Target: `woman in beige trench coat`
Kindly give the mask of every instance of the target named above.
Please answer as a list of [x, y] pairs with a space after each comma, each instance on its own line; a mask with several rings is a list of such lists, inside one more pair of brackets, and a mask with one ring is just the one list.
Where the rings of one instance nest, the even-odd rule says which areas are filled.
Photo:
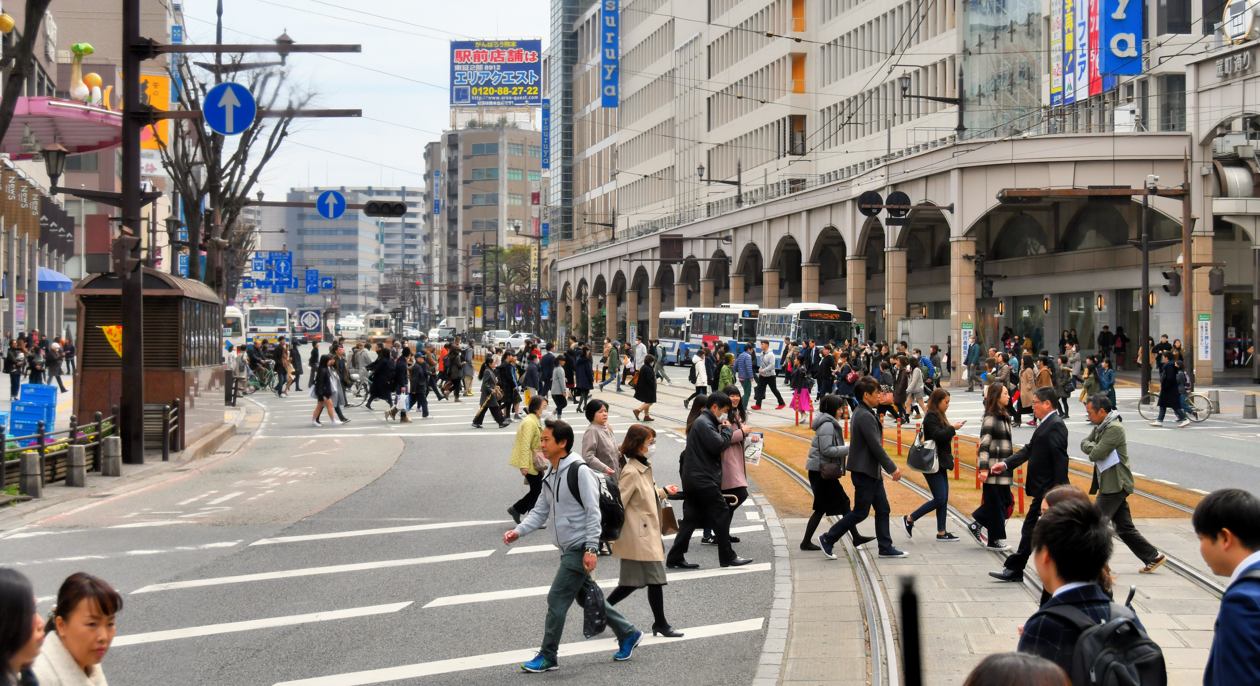
[[663, 603], [663, 586], [667, 583], [664, 562], [664, 551], [661, 537], [659, 504], [662, 499], [679, 491], [676, 485], [658, 488], [654, 481], [650, 459], [655, 450], [656, 436], [654, 429], [641, 424], [630, 426], [620, 449], [621, 470], [618, 482], [625, 518], [620, 537], [612, 543], [613, 553], [622, 559], [618, 586], [606, 597], [609, 605], [615, 605], [640, 587], [647, 586], [649, 604], [653, 613], [653, 634], [668, 637], [682, 637], [682, 633], [674, 631], [665, 618]]

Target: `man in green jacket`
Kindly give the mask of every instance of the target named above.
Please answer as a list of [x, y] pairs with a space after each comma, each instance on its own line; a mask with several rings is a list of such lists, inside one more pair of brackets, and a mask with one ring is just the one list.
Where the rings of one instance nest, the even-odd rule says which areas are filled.
[[1126, 436], [1121, 417], [1106, 393], [1099, 393], [1088, 398], [1086, 409], [1089, 420], [1094, 427], [1089, 436], [1081, 442], [1081, 449], [1094, 465], [1090, 494], [1097, 494], [1096, 503], [1105, 517], [1111, 521], [1117, 534], [1125, 544], [1143, 563], [1140, 573], [1152, 573], [1166, 561], [1166, 556], [1158, 551], [1135, 527], [1126, 498], [1134, 491], [1134, 480], [1129, 465]]

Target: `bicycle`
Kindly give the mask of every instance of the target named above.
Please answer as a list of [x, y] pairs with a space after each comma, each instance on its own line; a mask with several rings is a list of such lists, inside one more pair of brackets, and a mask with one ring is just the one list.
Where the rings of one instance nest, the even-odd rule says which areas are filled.
[[363, 405], [370, 396], [370, 385], [366, 379], [361, 375], [357, 373], [351, 373], [351, 383], [346, 394], [348, 406], [355, 407]]
[[247, 394], [250, 394], [262, 388], [273, 389], [277, 379], [277, 375], [274, 369], [274, 360], [266, 360], [262, 366], [261, 364], [259, 369], [252, 370], [249, 379]]
[[[1214, 410], [1213, 406], [1207, 396], [1197, 392], [1192, 392], [1187, 395], [1182, 409], [1190, 420], [1195, 423], [1200, 423], [1210, 417]], [[1156, 421], [1159, 416], [1159, 394], [1148, 392], [1140, 399], [1138, 409], [1141, 417], [1149, 421]]]

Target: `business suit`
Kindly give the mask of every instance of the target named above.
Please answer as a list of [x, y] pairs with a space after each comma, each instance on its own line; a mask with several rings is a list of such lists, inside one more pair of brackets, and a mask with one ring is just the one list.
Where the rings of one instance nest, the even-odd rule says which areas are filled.
[[1056, 606], [1072, 606], [1099, 622], [1110, 619], [1112, 601], [1098, 584], [1092, 583], [1065, 590], [1046, 601], [1038, 612], [1034, 613], [1025, 624], [1017, 648], [1018, 652], [1036, 655], [1054, 662], [1070, 674], [1075, 646], [1081, 632], [1062, 617], [1044, 612]]
[[1243, 570], [1238, 579], [1229, 585], [1222, 599], [1215, 625], [1215, 632], [1204, 675], [1204, 686], [1235, 686], [1260, 683], [1260, 579], [1249, 579], [1242, 576], [1249, 572], [1260, 573], [1260, 562], [1254, 562]]
[[1057, 412], [1052, 411], [1043, 418], [1027, 444], [1015, 455], [1004, 461], [1007, 471], [1012, 471], [1027, 463], [1028, 471], [1025, 481], [1025, 491], [1032, 499], [1022, 527], [1020, 544], [1017, 551], [1008, 557], [1004, 565], [1006, 569], [1021, 574], [1026, 566], [1031, 553], [1031, 542], [1033, 530], [1041, 514], [1043, 498], [1047, 492], [1056, 486], [1069, 483], [1067, 446], [1068, 429]]

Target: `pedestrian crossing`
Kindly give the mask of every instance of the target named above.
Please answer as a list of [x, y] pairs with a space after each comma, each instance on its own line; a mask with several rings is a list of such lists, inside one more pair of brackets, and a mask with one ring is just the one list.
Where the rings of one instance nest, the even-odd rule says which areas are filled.
[[[251, 538], [223, 541], [216, 562], [170, 578], [151, 578], [126, 591], [127, 612], [120, 616], [120, 633], [107, 660], [110, 676], [125, 683], [173, 683], [172, 664], [238, 683], [307, 684], [374, 684], [433, 678], [496, 684], [516, 679], [515, 664], [533, 658], [542, 632], [544, 600], [559, 557], [549, 531], [538, 532], [516, 546], [503, 547], [500, 536], [511, 524], [502, 509], [524, 492], [519, 477], [505, 467], [486, 477], [458, 471], [441, 484], [427, 483], [413, 493], [414, 501], [382, 504], [374, 489], [384, 488], [387, 478], [347, 498], [340, 512]], [[593, 681], [613, 681], [633, 672], [633, 681], [656, 682], [674, 677], [687, 662], [696, 642], [724, 646], [714, 652], [716, 682], [734, 681], [755, 672], [774, 583], [769, 531], [759, 512], [760, 496], [753, 495], [742, 507], [730, 532], [742, 538], [738, 550], [756, 562], [742, 567], [721, 568], [714, 548], [693, 540], [688, 558], [703, 565], [697, 570], [670, 570], [666, 595], [670, 619], [685, 639], [645, 638], [632, 666], [611, 666], [612, 632], [592, 640], [581, 640], [581, 608], [571, 608], [559, 655], [562, 670], [599, 670]], [[316, 439], [315, 451], [335, 437], [344, 446], [319, 459], [346, 457], [356, 435], [420, 437], [434, 460], [399, 460], [393, 470], [424, 470], [472, 445], [505, 461], [511, 443], [489, 438], [515, 436], [516, 428], [450, 431], [416, 422], [400, 430], [377, 414], [350, 407], [349, 426], [310, 428], [308, 403], [269, 398], [260, 440]], [[262, 644], [269, 646], [256, 661], [224, 671], [216, 656]], [[647, 634], [651, 621], [644, 592], [618, 607]], [[606, 592], [618, 585], [618, 559], [602, 556], [593, 577]], [[380, 635], [372, 651], [344, 651], [345, 635]], [[446, 423], [468, 423], [476, 405], [434, 411]], [[198, 496], [192, 507], [230, 496], [222, 505], [242, 503], [246, 495], [223, 490]], [[666, 458], [658, 468], [658, 483], [676, 483], [676, 460]], [[454, 490], [477, 495], [467, 506], [450, 506], [441, 493]], [[634, 421], [615, 410], [611, 420], [618, 435]], [[578, 437], [588, 424], [581, 414], [566, 412]], [[433, 646], [418, 660], [415, 645]], [[195, 608], [186, 618], [171, 607]], [[659, 440], [674, 441], [672, 431], [662, 431]], [[454, 622], [463, 628], [454, 634], [444, 629]], [[737, 656], [722, 656], [732, 646], [739, 646]], [[667, 548], [675, 537], [662, 537]]]

